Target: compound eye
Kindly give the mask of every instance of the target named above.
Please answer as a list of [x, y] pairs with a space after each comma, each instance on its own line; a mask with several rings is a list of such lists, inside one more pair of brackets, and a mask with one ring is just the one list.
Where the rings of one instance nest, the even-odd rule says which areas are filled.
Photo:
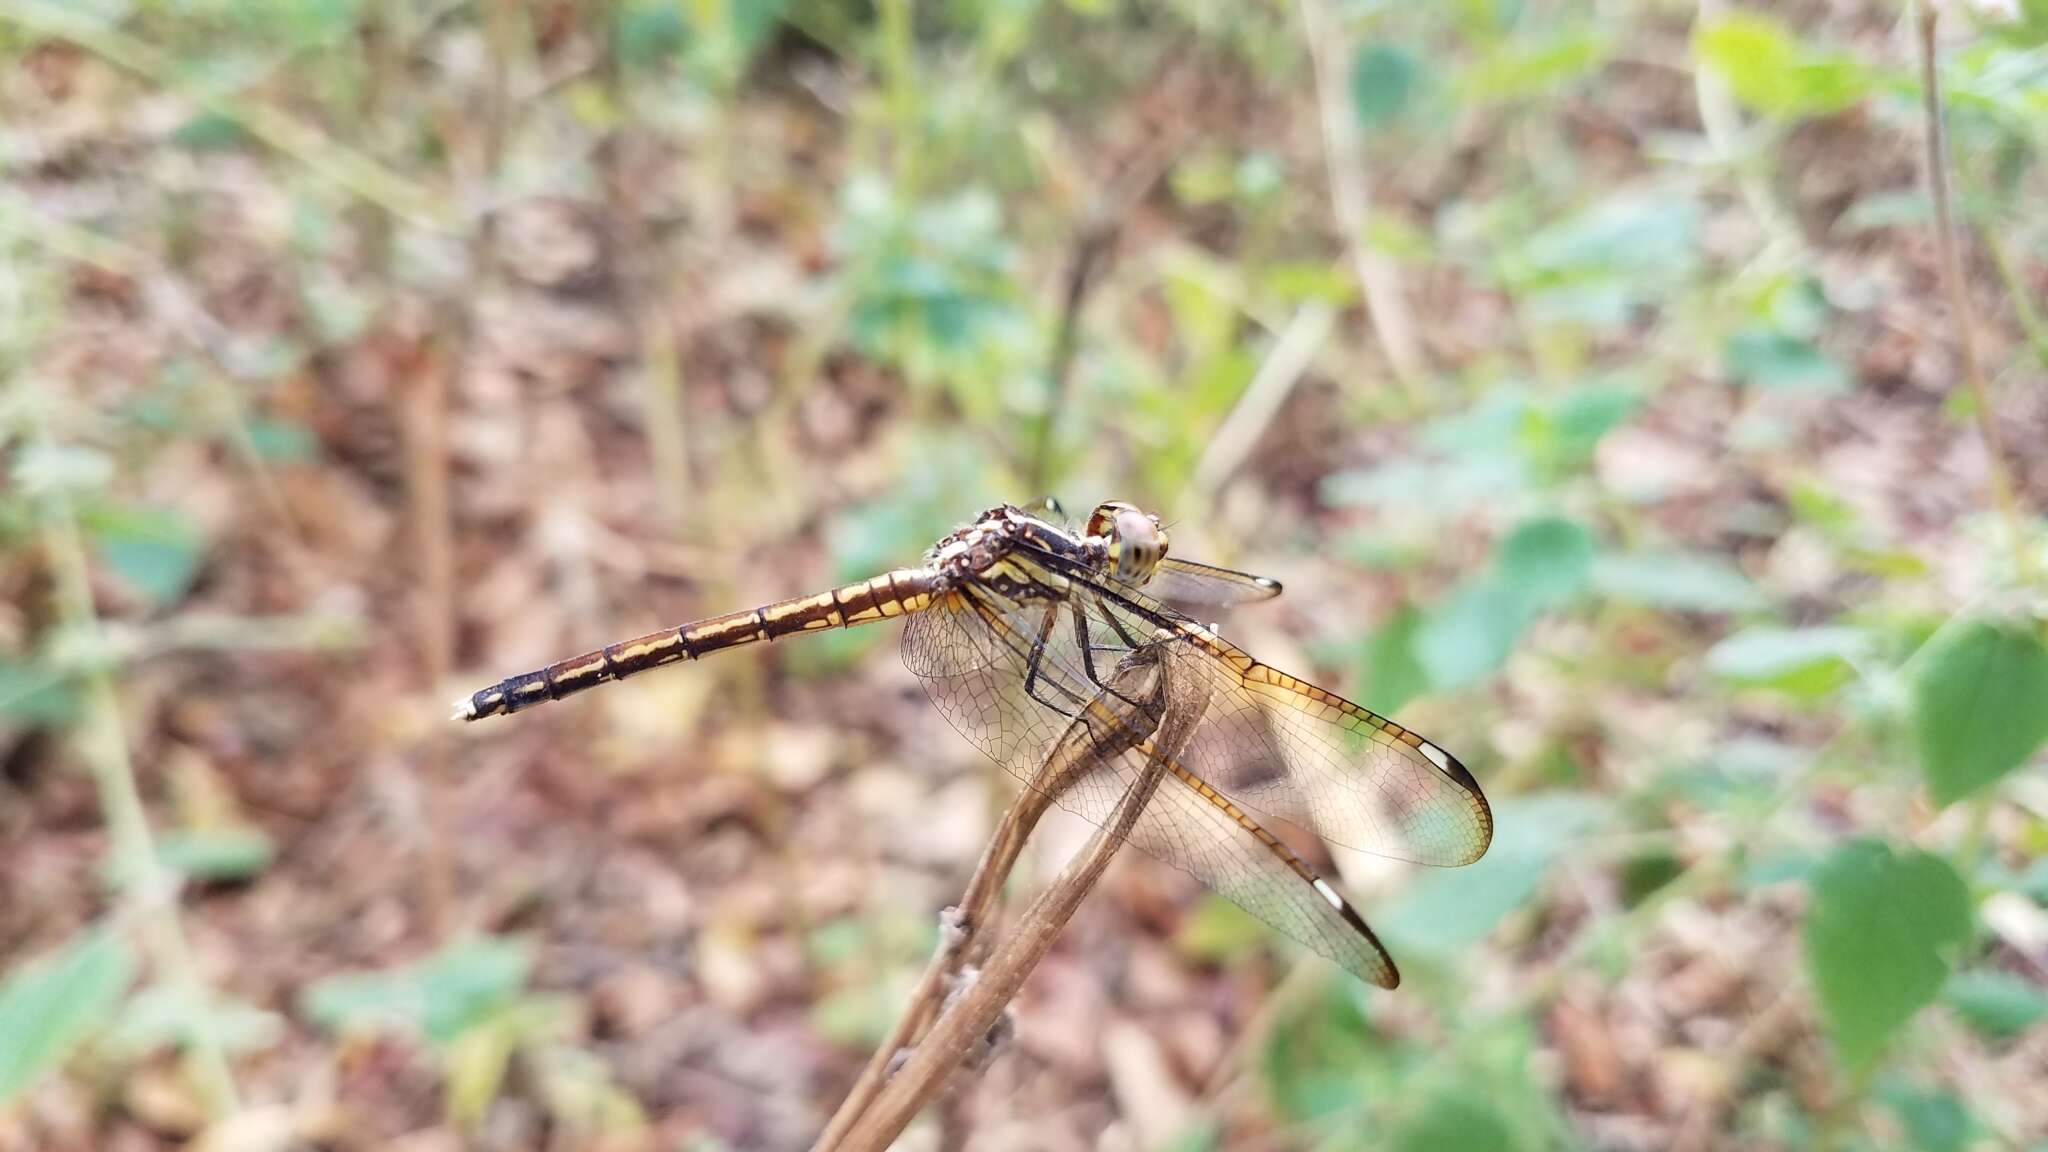
[[1126, 583], [1141, 584], [1148, 580], [1163, 553], [1163, 538], [1154, 519], [1127, 505], [1115, 510], [1112, 522], [1112, 537], [1115, 547], [1117, 577]]

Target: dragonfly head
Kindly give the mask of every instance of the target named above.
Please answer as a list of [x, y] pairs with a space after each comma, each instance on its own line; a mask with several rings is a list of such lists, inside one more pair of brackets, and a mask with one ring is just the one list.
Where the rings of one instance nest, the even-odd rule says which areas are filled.
[[1100, 504], [1090, 516], [1086, 529], [1087, 535], [1105, 537], [1116, 580], [1134, 586], [1141, 586], [1150, 579], [1159, 562], [1168, 553], [1169, 539], [1157, 516], [1147, 514], [1127, 503], [1114, 501]]

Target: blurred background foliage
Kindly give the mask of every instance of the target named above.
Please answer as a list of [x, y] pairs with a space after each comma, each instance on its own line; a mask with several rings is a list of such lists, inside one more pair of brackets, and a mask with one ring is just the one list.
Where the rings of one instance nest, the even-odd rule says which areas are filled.
[[1018, 1005], [1015, 1040], [906, 1139], [940, 1148], [2048, 1148], [2048, 657], [2042, 626], [2048, 415], [2048, 5], [1946, 4], [1937, 44], [1963, 290], [1945, 293], [1915, 12], [1891, 1], [1816, 3], [947, 0], [0, 0], [0, 1148], [803, 1148], [890, 1019], [999, 803], [1000, 781], [932, 715], [879, 629], [833, 634], [636, 680], [484, 730], [450, 731], [440, 702], [492, 677], [661, 625], [877, 573], [995, 500], [1128, 498], [1165, 515], [1183, 552], [1283, 577], [1287, 597], [1222, 623], [1245, 645], [1456, 748], [1495, 800], [1499, 837], [1479, 864], [1435, 873], [1341, 852], [1334, 863], [1407, 972], [1400, 992], [1371, 993], [1165, 869], [1125, 860]]

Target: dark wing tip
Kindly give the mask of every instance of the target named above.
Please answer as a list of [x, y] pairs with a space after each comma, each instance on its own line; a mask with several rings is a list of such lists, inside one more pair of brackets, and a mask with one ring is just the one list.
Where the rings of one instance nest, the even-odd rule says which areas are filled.
[[1284, 590], [1282, 583], [1270, 577], [1258, 576], [1253, 578], [1255, 584], [1263, 593], [1265, 598], [1269, 599], [1280, 596]]
[[1377, 986], [1391, 990], [1399, 986], [1400, 973], [1390, 954], [1364, 920], [1348, 902], [1335, 895], [1325, 882], [1317, 881], [1317, 887], [1334, 906], [1342, 919], [1371, 946], [1381, 965], [1381, 971], [1370, 973], [1356, 973]]
[[1468, 800], [1479, 834], [1471, 851], [1461, 858], [1446, 862], [1448, 866], [1460, 866], [1471, 863], [1482, 857], [1490, 845], [1494, 830], [1494, 823], [1490, 805], [1479, 783], [1470, 771], [1453, 754], [1425, 739], [1416, 749], [1441, 774], [1459, 786]]

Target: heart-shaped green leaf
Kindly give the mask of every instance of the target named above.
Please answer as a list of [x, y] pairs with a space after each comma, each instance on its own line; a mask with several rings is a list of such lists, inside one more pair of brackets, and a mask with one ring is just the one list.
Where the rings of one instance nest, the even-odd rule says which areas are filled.
[[1896, 854], [1884, 843], [1866, 840], [1849, 843], [1833, 853], [1815, 873], [1804, 930], [1804, 948], [1808, 969], [1839, 1059], [1849, 1068], [1865, 1067], [1897, 1030], [1940, 992], [1971, 929], [1972, 913], [1967, 889], [1955, 870], [1943, 859], [1918, 851]]

